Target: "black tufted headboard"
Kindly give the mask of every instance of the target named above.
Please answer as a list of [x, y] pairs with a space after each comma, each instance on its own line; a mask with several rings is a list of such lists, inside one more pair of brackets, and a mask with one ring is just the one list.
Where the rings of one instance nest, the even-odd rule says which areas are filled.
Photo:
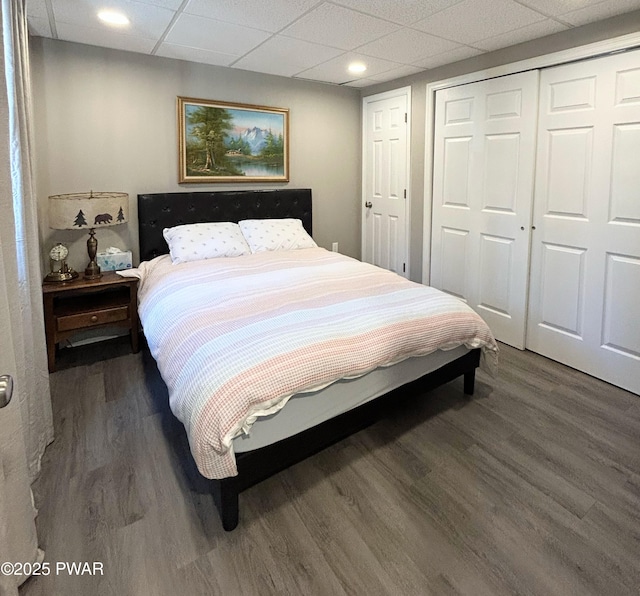
[[278, 189], [267, 190], [159, 193], [138, 195], [138, 207], [140, 260], [144, 261], [169, 252], [163, 233], [164, 228], [184, 224], [226, 221], [237, 222], [243, 219], [290, 218], [301, 219], [305, 229], [312, 236], [312, 201], [310, 189]]

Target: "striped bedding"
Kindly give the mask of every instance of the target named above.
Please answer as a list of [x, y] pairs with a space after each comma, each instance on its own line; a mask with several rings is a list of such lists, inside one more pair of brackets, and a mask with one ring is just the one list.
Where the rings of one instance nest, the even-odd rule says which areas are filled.
[[463, 344], [469, 348], [479, 347], [493, 360], [498, 350], [492, 334], [481, 318], [462, 302], [435, 289], [413, 283], [393, 273], [320, 248], [289, 251], [266, 252], [233, 258], [220, 258], [173, 265], [167, 254], [121, 274], [140, 277], [139, 312], [149, 346], [168, 389], [172, 411], [184, 424], [199, 472], [211, 479], [237, 475], [231, 439], [248, 430], [257, 418], [278, 411], [293, 394], [318, 390], [341, 378], [356, 378], [380, 366], [388, 366], [410, 357], [425, 355], [439, 349], [448, 350]]

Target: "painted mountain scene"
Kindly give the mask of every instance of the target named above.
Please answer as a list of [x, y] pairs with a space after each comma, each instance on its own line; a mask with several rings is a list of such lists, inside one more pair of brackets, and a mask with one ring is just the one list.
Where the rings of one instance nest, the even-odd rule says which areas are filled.
[[288, 114], [286, 110], [272, 111], [265, 109], [254, 109], [185, 103], [183, 107], [184, 157], [184, 181], [204, 181], [212, 177], [232, 181], [263, 179], [288, 180], [286, 138]]

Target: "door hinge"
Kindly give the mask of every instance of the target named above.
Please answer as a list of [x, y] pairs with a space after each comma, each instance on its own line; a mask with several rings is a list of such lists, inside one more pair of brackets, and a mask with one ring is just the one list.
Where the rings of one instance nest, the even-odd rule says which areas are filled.
[[404, 118], [405, 123], [409, 122], [408, 121], [407, 113], [405, 111]]
[[404, 189], [404, 194], [403, 192], [404, 196], [404, 199], [408, 198], [407, 197], [407, 191], [408, 190]]
[[403, 273], [406, 272], [406, 263], [403, 263]]

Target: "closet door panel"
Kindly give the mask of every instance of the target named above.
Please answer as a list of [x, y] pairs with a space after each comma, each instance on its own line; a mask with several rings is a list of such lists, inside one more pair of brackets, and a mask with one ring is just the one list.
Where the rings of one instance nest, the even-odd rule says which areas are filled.
[[551, 130], [547, 131], [546, 148], [548, 155], [548, 167], [545, 213], [550, 216], [586, 218], [586, 214], [589, 190], [591, 185], [590, 166], [593, 160], [593, 129], [589, 127]]
[[635, 51], [544, 70], [541, 74], [538, 121], [539, 125], [532, 244], [527, 348], [640, 394], [640, 52]]
[[524, 348], [529, 258], [529, 242], [535, 156], [535, 127], [537, 107], [538, 72], [528, 72], [437, 91], [434, 151], [431, 284], [464, 300], [485, 319], [498, 339], [519, 348]]
[[580, 248], [547, 243], [543, 245], [540, 277], [543, 285], [539, 288], [541, 303], [541, 325], [547, 328], [564, 334], [568, 334], [578, 339], [582, 339], [584, 294], [585, 290], [584, 281], [584, 270], [586, 251]]
[[485, 171], [483, 192], [482, 209], [487, 210], [515, 214], [516, 207], [517, 188], [520, 156], [519, 152], [520, 136], [517, 132], [497, 135], [487, 135], [486, 142]]
[[618, 352], [629, 358], [634, 359], [640, 358], [640, 321], [637, 317], [629, 320], [628, 313], [634, 313], [637, 309], [638, 295], [628, 292], [629, 286], [640, 287], [640, 258], [624, 255], [609, 254], [607, 260], [605, 286], [605, 301], [603, 329], [603, 348]]
[[467, 230], [444, 227], [441, 230], [441, 242], [442, 262], [443, 266], [439, 272], [439, 276], [441, 281], [441, 289], [457, 297], [468, 303], [467, 270], [467, 264], [471, 258], [468, 252], [469, 244], [468, 239], [470, 234]]
[[614, 127], [613, 151], [612, 184], [610, 202], [610, 221], [620, 224], [628, 223], [632, 225], [640, 223], [640, 200], [638, 200], [638, 189], [640, 189], [640, 166], [638, 162], [638, 156], [640, 156], [640, 124], [619, 124]]
[[505, 273], [512, 270], [514, 255], [514, 240], [510, 238], [503, 238], [482, 233], [480, 247], [480, 279], [478, 308], [499, 315], [508, 315], [510, 307], [510, 288], [509, 283], [511, 277]]
[[442, 177], [442, 189], [441, 198], [443, 207], [456, 207], [466, 209], [470, 209], [470, 199], [469, 194], [472, 142], [472, 137], [456, 137], [444, 139], [444, 159]]

